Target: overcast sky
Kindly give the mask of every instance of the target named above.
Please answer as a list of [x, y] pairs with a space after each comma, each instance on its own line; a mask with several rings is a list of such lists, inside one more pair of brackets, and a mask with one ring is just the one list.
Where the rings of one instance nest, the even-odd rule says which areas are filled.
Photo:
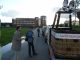
[[0, 4], [2, 7], [2, 9], [0, 9], [0, 17], [2, 22], [11, 22], [12, 20], [11, 21], [12, 18], [21, 17], [32, 18], [37, 17], [41, 17], [39, 16], [43, 15], [47, 16], [47, 24], [50, 25], [52, 24], [54, 19], [54, 15], [57, 10], [62, 7], [63, 3], [63, 0], [0, 0]]

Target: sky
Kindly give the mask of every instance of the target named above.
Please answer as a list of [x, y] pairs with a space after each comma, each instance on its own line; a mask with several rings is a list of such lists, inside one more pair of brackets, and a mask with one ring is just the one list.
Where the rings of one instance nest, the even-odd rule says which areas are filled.
[[30, 18], [39, 17], [43, 15], [47, 16], [47, 20], [46, 18], [47, 22], [47, 24], [50, 25], [53, 23], [55, 12], [63, 6], [63, 1], [65, 0], [0, 0], [0, 6], [2, 6], [2, 8], [0, 10], [0, 16], [1, 22], [12, 22], [12, 18], [19, 18], [17, 17], [26, 18]]

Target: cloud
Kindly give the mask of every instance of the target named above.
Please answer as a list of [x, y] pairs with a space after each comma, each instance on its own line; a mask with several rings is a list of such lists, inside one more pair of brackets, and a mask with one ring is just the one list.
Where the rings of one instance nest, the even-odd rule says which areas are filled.
[[53, 12], [57, 12], [61, 7], [54, 7], [53, 10]]
[[69, 18], [69, 14], [61, 14], [61, 18], [67, 18], [65, 19]]
[[13, 10], [9, 10], [5, 12], [1, 12], [1, 15], [4, 17], [14, 17], [19, 14], [17, 11]]
[[2, 7], [4, 6], [0, 5], [0, 9], [4, 8]]

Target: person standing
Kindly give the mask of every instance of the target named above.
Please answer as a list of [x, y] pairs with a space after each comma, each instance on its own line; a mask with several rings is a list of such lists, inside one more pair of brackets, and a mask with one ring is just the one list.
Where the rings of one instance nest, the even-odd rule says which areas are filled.
[[26, 37], [28, 40], [27, 39], [28, 43], [28, 53], [30, 57], [32, 57], [31, 53], [31, 49], [32, 49], [33, 55], [37, 55], [37, 53], [35, 51], [33, 42], [34, 38], [33, 36], [33, 32], [30, 28], [26, 35]]
[[42, 29], [42, 36], [44, 37], [45, 36], [45, 32], [43, 28]]
[[21, 47], [21, 33], [20, 35], [21, 28], [22, 27], [18, 26], [17, 25], [16, 30], [14, 33], [12, 41], [12, 49], [15, 56], [16, 60], [20, 60], [20, 56], [18, 55], [20, 55]]
[[40, 35], [40, 29], [38, 27], [37, 31], [38, 33], [38, 38]]

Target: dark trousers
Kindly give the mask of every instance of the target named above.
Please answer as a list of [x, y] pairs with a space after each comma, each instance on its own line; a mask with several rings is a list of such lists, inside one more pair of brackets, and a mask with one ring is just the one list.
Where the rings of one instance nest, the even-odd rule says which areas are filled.
[[33, 42], [28, 42], [28, 48], [29, 56], [31, 56], [31, 48], [34, 56], [35, 53], [35, 51], [34, 47]]
[[42, 35], [44, 38], [44, 32], [42, 30]]
[[38, 33], [38, 38], [39, 36], [39, 31]]
[[45, 43], [47, 43], [47, 38], [45, 38]]

